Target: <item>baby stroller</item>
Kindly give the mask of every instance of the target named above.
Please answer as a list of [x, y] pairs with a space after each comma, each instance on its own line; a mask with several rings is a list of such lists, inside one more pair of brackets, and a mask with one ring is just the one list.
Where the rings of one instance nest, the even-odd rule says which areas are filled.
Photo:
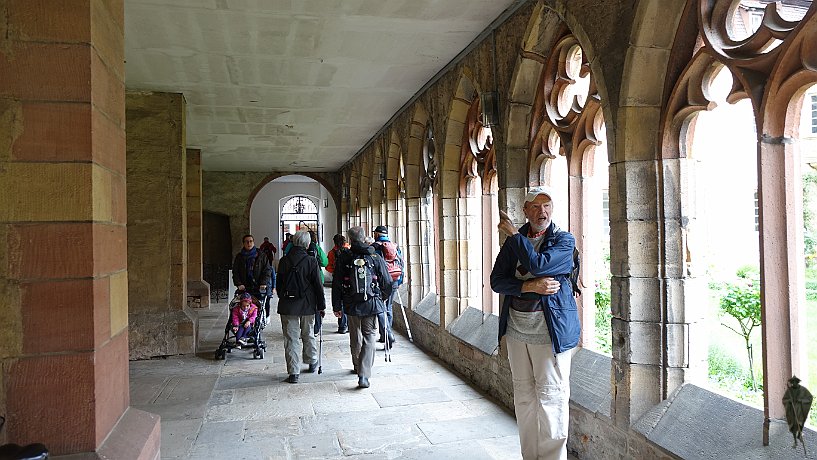
[[[228, 314], [228, 318], [223, 338], [219, 347], [215, 352], [215, 360], [221, 360], [226, 359], [226, 353], [231, 353], [232, 349], [236, 348], [247, 349], [253, 349], [253, 359], [263, 359], [266, 348], [266, 344], [262, 337], [264, 310], [264, 303], [266, 299], [265, 293], [260, 293], [260, 297], [252, 296], [252, 302], [257, 306], [258, 310], [257, 316], [251, 328], [250, 334], [247, 338], [247, 345], [243, 346], [239, 344], [235, 334], [232, 329], [232, 314]], [[240, 305], [242, 292], [237, 291], [229, 305], [229, 312]]]

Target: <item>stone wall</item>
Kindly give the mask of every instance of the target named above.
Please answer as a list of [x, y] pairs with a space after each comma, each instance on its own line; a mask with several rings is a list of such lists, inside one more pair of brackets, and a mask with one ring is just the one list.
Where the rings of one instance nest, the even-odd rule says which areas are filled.
[[129, 92], [126, 97], [127, 134], [128, 272], [130, 358], [134, 359], [194, 352], [195, 347], [196, 325], [187, 312], [187, 245], [185, 113], [185, 103], [183, 95], [175, 93]]

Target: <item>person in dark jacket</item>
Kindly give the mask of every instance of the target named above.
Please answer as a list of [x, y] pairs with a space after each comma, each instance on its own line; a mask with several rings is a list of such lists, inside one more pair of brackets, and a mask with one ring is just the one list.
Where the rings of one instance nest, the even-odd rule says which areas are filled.
[[[373, 246], [377, 254], [381, 256], [387, 264], [392, 263], [398, 258], [402, 261], [402, 255], [398, 246], [394, 243], [390, 241], [387, 226], [379, 225], [373, 229], [374, 241]], [[401, 273], [397, 279], [391, 278], [392, 285], [391, 294], [385, 301], [386, 307], [386, 311], [382, 314], [378, 316], [379, 336], [378, 342], [383, 343], [385, 342], [386, 321], [388, 330], [389, 348], [394, 344], [395, 340], [392, 328], [393, 324], [393, 302], [394, 296], [402, 281], [403, 274]], [[392, 266], [398, 267], [401, 265], [397, 264]]]
[[[351, 246], [350, 250], [341, 252], [335, 262], [332, 290], [332, 303], [335, 316], [340, 318], [344, 311], [348, 317], [351, 355], [354, 368], [353, 372], [358, 375], [358, 388], [368, 388], [375, 354], [375, 338], [377, 334], [377, 316], [385, 311], [384, 299], [390, 297], [392, 281], [384, 260], [376, 254], [374, 248], [365, 242], [365, 230], [361, 227], [351, 227], [347, 232]], [[374, 295], [366, 295], [364, 299], [352, 289], [353, 277], [360, 276], [367, 277], [366, 273], [357, 270], [368, 270], [371, 277], [370, 291]]]
[[[264, 294], [270, 297], [275, 281], [275, 273], [268, 258], [265, 253], [254, 246], [254, 239], [252, 235], [248, 234], [242, 238], [243, 247], [235, 256], [232, 271], [233, 282], [239, 291], [247, 292], [259, 298]], [[269, 310], [267, 310], [265, 315], [269, 316]]]
[[[323, 315], [326, 307], [325, 298], [316, 258], [307, 254], [306, 249], [312, 240], [306, 231], [300, 231], [291, 236], [292, 248], [279, 262], [279, 274], [276, 287], [279, 299], [277, 312], [281, 315], [287, 371], [289, 375], [286, 381], [290, 383], [297, 383], [299, 379], [301, 355], [304, 363], [309, 365], [307, 372], [312, 373], [317, 369], [318, 357], [317, 342], [313, 334], [313, 330], [316, 313]], [[290, 292], [294, 284], [301, 287], [300, 292]]]
[[578, 344], [581, 329], [576, 305], [569, 277], [572, 269], [575, 240], [570, 233], [559, 229], [551, 220], [554, 205], [552, 192], [546, 187], [531, 188], [525, 199], [524, 212], [528, 222], [517, 230], [508, 219], [503, 218], [498, 226], [499, 230], [509, 235], [498, 254], [490, 278], [492, 290], [505, 296], [500, 313], [499, 339], [505, 336], [513, 383], [515, 412], [518, 425], [523, 459], [567, 459], [569, 376], [573, 350]]

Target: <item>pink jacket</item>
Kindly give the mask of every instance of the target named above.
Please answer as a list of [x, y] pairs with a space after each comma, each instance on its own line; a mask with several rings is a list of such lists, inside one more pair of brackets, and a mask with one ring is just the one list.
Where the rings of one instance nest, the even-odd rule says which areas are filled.
[[253, 324], [257, 316], [258, 307], [252, 302], [246, 312], [242, 310], [240, 304], [233, 308], [231, 313], [232, 321], [233, 326], [238, 326], [242, 324], [247, 321]]

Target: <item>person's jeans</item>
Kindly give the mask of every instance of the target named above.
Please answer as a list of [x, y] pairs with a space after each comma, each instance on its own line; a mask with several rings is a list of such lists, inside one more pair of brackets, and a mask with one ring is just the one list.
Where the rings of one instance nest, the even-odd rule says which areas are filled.
[[253, 325], [252, 324], [248, 327], [244, 327], [243, 323], [239, 325], [238, 329], [235, 335], [236, 336], [236, 340], [239, 340], [243, 338], [247, 338], [251, 337], [252, 329]]
[[386, 310], [384, 313], [378, 314], [378, 324], [380, 332], [379, 340], [383, 341], [384, 337], [385, 323], [386, 319], [388, 322], [389, 338], [392, 342], [394, 338], [392, 327], [393, 323], [393, 300], [399, 285], [397, 281], [392, 281], [392, 287], [391, 294], [385, 301]]
[[341, 331], [348, 330], [348, 317], [345, 313], [341, 311], [342, 315], [337, 321], [338, 323], [338, 329], [339, 333]]
[[570, 394], [569, 379], [573, 349], [554, 356], [551, 344], [528, 344], [506, 336], [506, 341], [514, 391], [514, 407], [519, 431], [522, 459], [566, 459], [569, 415], [569, 398]]

